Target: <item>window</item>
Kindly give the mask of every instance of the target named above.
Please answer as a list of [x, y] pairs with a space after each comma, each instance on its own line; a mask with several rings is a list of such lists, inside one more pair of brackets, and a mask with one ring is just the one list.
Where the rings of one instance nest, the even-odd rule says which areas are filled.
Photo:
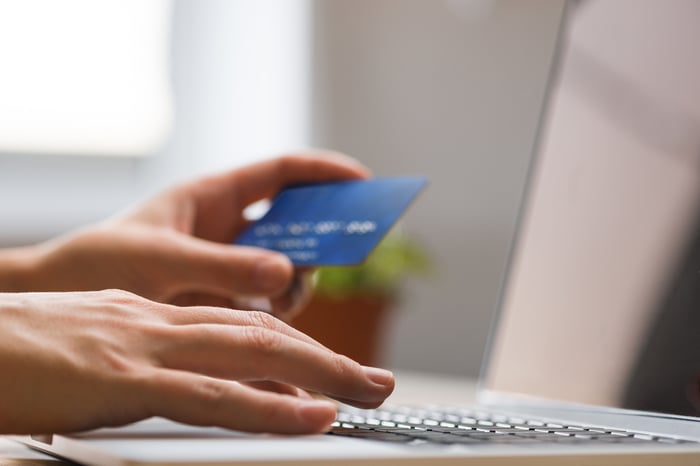
[[151, 154], [168, 135], [173, 120], [173, 108], [169, 65], [171, 6], [170, 0], [61, 0], [3, 0], [0, 6], [0, 153], [79, 154], [133, 156]]

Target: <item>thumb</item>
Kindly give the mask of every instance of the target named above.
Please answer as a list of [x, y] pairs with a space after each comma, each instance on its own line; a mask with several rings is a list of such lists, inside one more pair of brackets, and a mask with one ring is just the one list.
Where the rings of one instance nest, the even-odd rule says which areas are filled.
[[284, 294], [291, 286], [294, 274], [293, 266], [288, 258], [283, 254], [259, 248], [216, 243], [184, 235], [177, 235], [177, 247], [170, 251], [171, 256], [167, 262], [171, 265], [165, 275], [169, 277], [169, 294], [175, 295], [188, 292], [204, 292], [228, 297], [241, 296], [265, 296], [274, 297]]

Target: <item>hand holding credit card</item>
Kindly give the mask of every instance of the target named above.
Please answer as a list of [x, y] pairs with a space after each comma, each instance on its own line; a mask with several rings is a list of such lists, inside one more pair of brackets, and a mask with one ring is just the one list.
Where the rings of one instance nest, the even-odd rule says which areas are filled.
[[382, 177], [365, 180], [344, 181], [287, 188], [278, 194], [267, 213], [263, 217], [252, 224], [235, 240], [234, 244], [260, 247], [285, 253], [296, 266], [354, 265], [363, 261], [395, 223], [428, 182], [424, 177], [401, 177]]

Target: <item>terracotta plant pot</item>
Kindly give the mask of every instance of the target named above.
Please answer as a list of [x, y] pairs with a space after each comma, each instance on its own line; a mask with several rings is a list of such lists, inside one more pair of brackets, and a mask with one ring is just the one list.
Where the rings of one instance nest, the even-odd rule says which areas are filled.
[[337, 297], [316, 293], [307, 307], [292, 323], [294, 327], [311, 336], [326, 346], [363, 364], [376, 366], [382, 363], [382, 352], [385, 323], [393, 301], [389, 296], [381, 295], [352, 295], [345, 297]]

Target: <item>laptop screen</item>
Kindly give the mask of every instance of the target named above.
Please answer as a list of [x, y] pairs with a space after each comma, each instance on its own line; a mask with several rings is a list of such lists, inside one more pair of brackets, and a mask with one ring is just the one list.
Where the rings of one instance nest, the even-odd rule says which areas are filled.
[[558, 78], [550, 100], [500, 306], [500, 311], [484, 374], [487, 389], [555, 400], [700, 416], [700, 125], [700, 56], [695, 45], [700, 43], [700, 4], [696, 2], [661, 2], [632, 0], [609, 2], [591, 0], [572, 7]]

